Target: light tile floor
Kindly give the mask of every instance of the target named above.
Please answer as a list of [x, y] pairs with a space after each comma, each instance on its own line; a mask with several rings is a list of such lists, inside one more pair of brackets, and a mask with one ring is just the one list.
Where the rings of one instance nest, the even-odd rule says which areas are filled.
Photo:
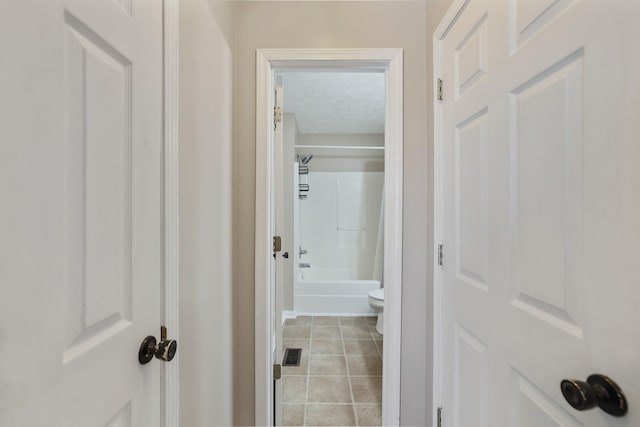
[[288, 319], [283, 330], [283, 348], [303, 348], [300, 367], [283, 367], [283, 402], [283, 426], [381, 426], [382, 378], [382, 337], [375, 329], [376, 317], [299, 317], [295, 319]]

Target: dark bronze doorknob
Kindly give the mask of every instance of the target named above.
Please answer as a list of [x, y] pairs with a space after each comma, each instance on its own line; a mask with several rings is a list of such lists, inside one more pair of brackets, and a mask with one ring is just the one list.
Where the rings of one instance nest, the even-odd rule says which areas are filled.
[[566, 379], [561, 382], [561, 390], [564, 397], [573, 408], [580, 411], [591, 409], [597, 406], [605, 412], [611, 415], [619, 417], [623, 416], [627, 413], [628, 409], [626, 397], [620, 387], [612, 380], [606, 376], [598, 374], [593, 374], [587, 378], [587, 382], [571, 379]]
[[165, 339], [157, 343], [156, 338], [152, 336], [147, 336], [142, 343], [139, 350], [139, 363], [144, 365], [150, 362], [154, 357], [160, 360], [167, 362], [171, 361], [175, 356], [177, 349], [177, 341]]

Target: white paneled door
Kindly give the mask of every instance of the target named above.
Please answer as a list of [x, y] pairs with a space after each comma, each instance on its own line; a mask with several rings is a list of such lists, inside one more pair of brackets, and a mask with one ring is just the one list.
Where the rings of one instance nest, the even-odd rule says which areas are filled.
[[[566, 0], [457, 1], [437, 34], [444, 85], [441, 118], [442, 242], [445, 246], [442, 270], [442, 386], [443, 426], [460, 427], [616, 427], [640, 425], [640, 323], [638, 315], [640, 300], [640, 59], [640, 3], [636, 1]], [[598, 408], [577, 411], [564, 399], [560, 385], [563, 379], [585, 380], [593, 373], [608, 375], [623, 389], [630, 409], [625, 417], [615, 417]]]
[[145, 335], [159, 335], [162, 274], [161, 230], [162, 92], [162, 2], [145, 0], [57, 0], [39, 1], [5, 0], [0, 3], [0, 192], [2, 199], [0, 217], [0, 425], [15, 427], [55, 426], [74, 427], [158, 427], [160, 423], [160, 361], [141, 366], [138, 361], [138, 349]]

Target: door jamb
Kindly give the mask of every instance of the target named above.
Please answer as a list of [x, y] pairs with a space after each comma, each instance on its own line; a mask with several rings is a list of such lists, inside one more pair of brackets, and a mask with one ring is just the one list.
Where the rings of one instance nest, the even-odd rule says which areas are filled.
[[[162, 254], [164, 263], [161, 311], [162, 324], [167, 327], [170, 337], [180, 342], [179, 331], [179, 194], [178, 121], [179, 105], [178, 101], [179, 89], [178, 85], [179, 55], [179, 0], [163, 0], [163, 121], [163, 169], [162, 173], [163, 187], [163, 225]], [[161, 427], [179, 427], [179, 367], [180, 351], [171, 362], [162, 364], [160, 397], [161, 403]]]
[[385, 306], [384, 326], [385, 330], [383, 370], [383, 426], [398, 426], [400, 421], [401, 303], [402, 263], [403, 139], [403, 49], [258, 49], [256, 53], [256, 195], [255, 240], [255, 425], [271, 425], [273, 408], [271, 338], [273, 331], [271, 318], [273, 285], [270, 281], [272, 245], [271, 226], [271, 201], [273, 138], [273, 104], [274, 70], [327, 70], [338, 71], [348, 69], [377, 70], [386, 72], [385, 121], [385, 237], [384, 260]]
[[[443, 283], [442, 266], [438, 265], [438, 256], [436, 255], [433, 261], [434, 305], [433, 368], [433, 392], [432, 425], [438, 426], [438, 408], [442, 406], [442, 387], [444, 379], [442, 369], [443, 365], [442, 350], [442, 291]], [[434, 249], [433, 253], [438, 255], [438, 245], [443, 243], [444, 212], [443, 207], [444, 202], [443, 181], [442, 175], [444, 171], [443, 158], [443, 148], [444, 140], [443, 135], [444, 101], [439, 100], [434, 96], [434, 219]], [[438, 79], [443, 78], [442, 59], [442, 43], [447, 34], [465, 9], [470, 0], [454, 0], [442, 19], [433, 35], [433, 94], [438, 93]]]

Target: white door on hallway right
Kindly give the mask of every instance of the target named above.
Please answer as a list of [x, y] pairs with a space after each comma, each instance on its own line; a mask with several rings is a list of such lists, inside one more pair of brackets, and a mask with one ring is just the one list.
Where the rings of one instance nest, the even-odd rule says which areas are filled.
[[0, 1], [0, 193], [0, 427], [157, 427], [161, 425], [161, 361], [140, 365], [137, 351], [147, 335], [160, 336], [163, 266], [162, 237], [162, 33], [163, 2], [159, 0], [53, 0], [39, 1], [4, 0]]
[[[627, 427], [640, 425], [640, 208], [640, 9], [638, 1], [564, 0], [455, 1], [459, 14], [441, 35], [441, 77], [444, 82], [440, 148], [441, 168], [444, 259], [442, 269], [442, 386], [443, 426], [450, 427]], [[580, 411], [569, 405], [559, 389], [562, 379], [584, 380], [595, 372], [609, 377], [624, 390], [630, 409], [624, 418], [610, 415], [598, 408]]]

